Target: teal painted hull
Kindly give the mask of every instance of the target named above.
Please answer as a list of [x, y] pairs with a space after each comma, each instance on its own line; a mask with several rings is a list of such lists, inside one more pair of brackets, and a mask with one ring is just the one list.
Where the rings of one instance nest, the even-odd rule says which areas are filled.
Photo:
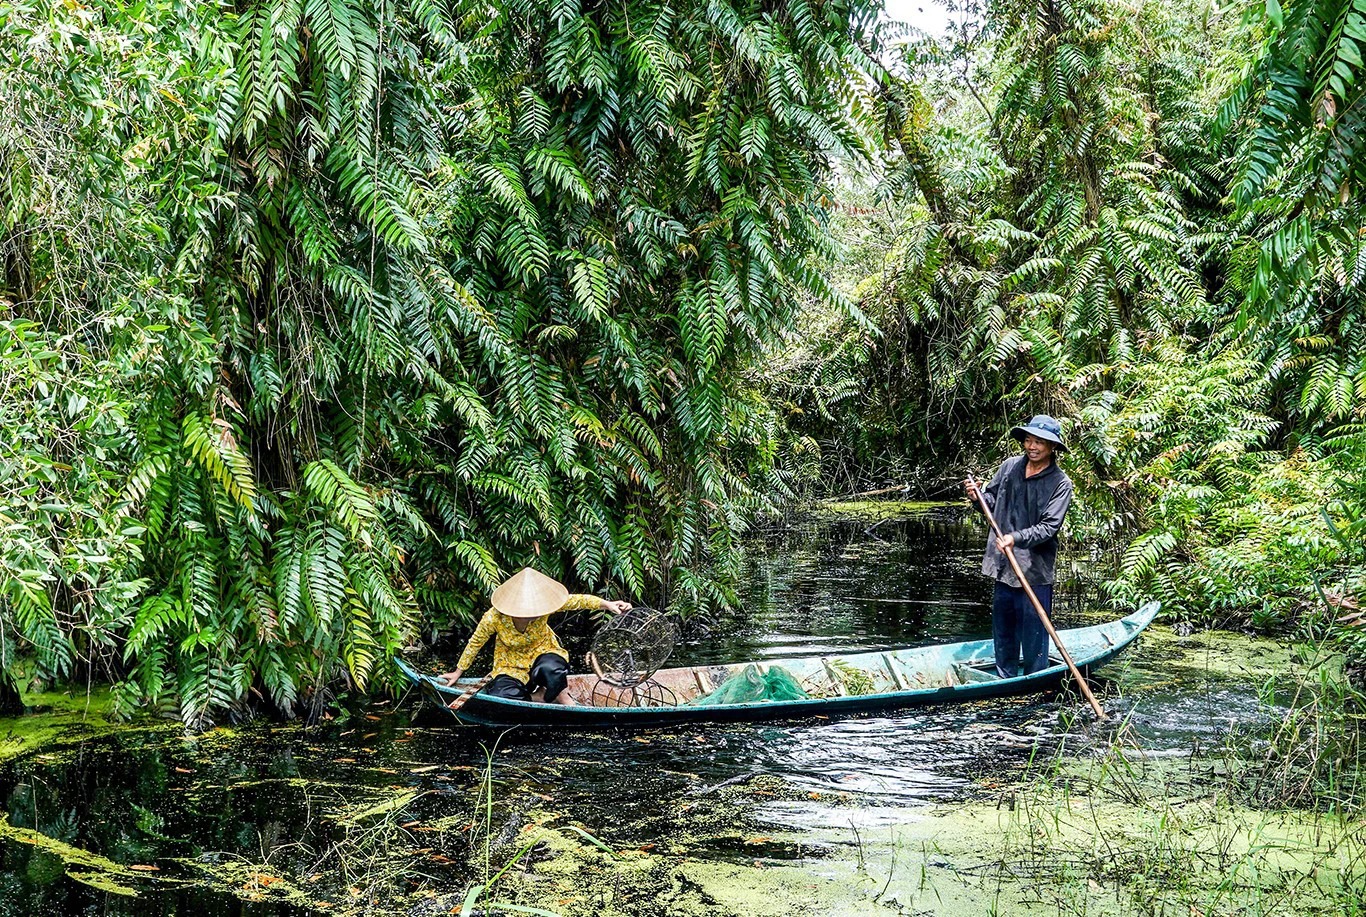
[[[995, 677], [993, 644], [990, 639], [878, 652], [765, 661], [759, 665], [780, 665], [809, 687], [835, 689], [831, 673], [856, 669], [874, 684], [871, 693], [777, 702], [761, 702], [716, 706], [673, 704], [654, 706], [591, 706], [587, 703], [621, 702], [622, 691], [606, 688], [592, 675], [571, 676], [571, 691], [584, 705], [575, 707], [512, 700], [477, 694], [452, 715], [466, 724], [500, 727], [521, 725], [559, 728], [652, 727], [686, 723], [762, 721], [820, 716], [831, 717], [883, 712], [908, 707], [1030, 694], [1058, 687], [1068, 674], [1067, 666], [1053, 654], [1053, 666], [1036, 673], [1010, 678]], [[1059, 631], [1059, 637], [1084, 675], [1111, 661], [1133, 643], [1155, 618], [1159, 605], [1153, 602], [1127, 617], [1103, 624]], [[683, 701], [711, 690], [744, 669], [746, 663], [661, 670], [654, 678], [672, 699]], [[396, 659], [398, 667], [433, 702], [443, 707], [477, 680], [466, 679], [455, 687], [445, 686]]]

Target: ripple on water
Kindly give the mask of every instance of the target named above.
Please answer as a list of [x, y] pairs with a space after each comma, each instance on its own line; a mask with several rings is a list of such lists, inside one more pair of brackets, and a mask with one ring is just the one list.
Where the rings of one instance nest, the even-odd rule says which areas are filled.
[[1144, 740], [1145, 748], [1153, 752], [1189, 753], [1193, 746], [1221, 740], [1234, 734], [1265, 731], [1285, 714], [1287, 707], [1267, 705], [1260, 700], [1256, 686], [1236, 683], [1215, 689], [1175, 691], [1137, 698], [1130, 706], [1129, 718], [1136, 731]]

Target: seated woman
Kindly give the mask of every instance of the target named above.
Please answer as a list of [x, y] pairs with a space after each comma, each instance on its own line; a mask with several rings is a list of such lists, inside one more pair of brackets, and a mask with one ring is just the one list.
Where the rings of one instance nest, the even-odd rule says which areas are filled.
[[618, 613], [630, 610], [633, 605], [624, 601], [609, 601], [590, 595], [573, 595], [559, 582], [531, 568], [525, 568], [496, 588], [491, 597], [491, 609], [483, 615], [460, 657], [455, 670], [437, 677], [443, 682], [454, 685], [491, 637], [495, 640], [492, 679], [483, 692], [494, 696], [575, 706], [575, 702], [565, 689], [569, 672], [568, 655], [547, 623], [548, 614], [560, 611], [603, 609]]

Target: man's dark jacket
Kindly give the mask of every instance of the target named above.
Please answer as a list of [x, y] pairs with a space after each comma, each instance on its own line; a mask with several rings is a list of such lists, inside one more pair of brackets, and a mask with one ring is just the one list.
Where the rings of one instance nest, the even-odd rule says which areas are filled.
[[[1058, 534], [1069, 506], [1073, 490], [1072, 482], [1054, 460], [1046, 470], [1033, 477], [1026, 477], [1026, 456], [1016, 456], [1003, 463], [983, 492], [1002, 532], [1015, 535], [1015, 556], [1030, 585], [1054, 583]], [[1020, 583], [1006, 558], [997, 546], [994, 534], [989, 534], [981, 572], [1009, 586], [1019, 587]]]

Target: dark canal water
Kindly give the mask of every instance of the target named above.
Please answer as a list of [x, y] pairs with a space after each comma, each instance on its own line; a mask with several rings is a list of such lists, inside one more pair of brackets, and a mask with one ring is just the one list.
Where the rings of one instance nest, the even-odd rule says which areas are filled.
[[[986, 781], [1017, 773], [1031, 754], [1051, 753], [1068, 734], [1075, 698], [1041, 697], [837, 721], [705, 727], [640, 734], [502, 735], [432, 725], [412, 712], [412, 698], [358, 710], [316, 729], [260, 724], [187, 738], [171, 728], [131, 729], [12, 762], [0, 771], [0, 796], [10, 823], [137, 870], [115, 880], [139, 892], [136, 898], [101, 890], [69, 876], [101, 869], [63, 863], [63, 854], [7, 839], [0, 864], [0, 914], [126, 914], [289, 915], [372, 900], [377, 913], [424, 913], [393, 895], [422, 888], [456, 895], [471, 883], [471, 835], [514, 837], [528, 813], [539, 808], [613, 846], [676, 844], [695, 856], [736, 857], [718, 829], [703, 838], [689, 818], [732, 783], [764, 777], [780, 788], [748, 814], [749, 826], [796, 833], [832, 821], [871, 826], [902, 818], [908, 808], [969, 797]], [[827, 518], [756, 536], [747, 560], [746, 591], [739, 611], [690, 629], [676, 662], [707, 662], [882, 648], [989, 635], [989, 585], [977, 574], [982, 531], [946, 509], [900, 518]], [[1193, 744], [1266, 723], [1255, 678], [1203, 671], [1197, 658], [1183, 670], [1155, 640], [1145, 643], [1108, 672], [1103, 694], [1113, 712], [1130, 715], [1152, 754], [1189, 754]], [[273, 901], [279, 884], [303, 889], [312, 904]], [[493, 810], [482, 810], [484, 768], [493, 758]], [[1062, 609], [1057, 624], [1083, 623], [1077, 613]]]

